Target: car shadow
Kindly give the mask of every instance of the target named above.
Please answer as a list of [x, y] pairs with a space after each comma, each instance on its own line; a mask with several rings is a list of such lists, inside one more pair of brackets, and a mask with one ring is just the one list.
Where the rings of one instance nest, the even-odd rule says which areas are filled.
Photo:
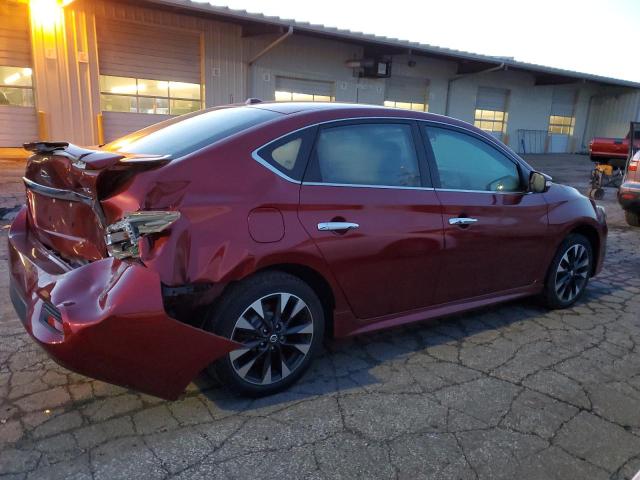
[[[323, 351], [315, 359], [309, 370], [299, 381], [283, 392], [258, 399], [250, 399], [235, 396], [203, 372], [194, 381], [195, 387], [219, 409], [231, 414], [267, 408], [276, 410], [279, 405], [289, 404], [311, 398], [353, 391], [381, 392], [394, 390], [403, 381], [402, 366], [413, 354], [422, 352], [435, 355], [443, 360], [459, 363], [455, 355], [448, 359], [446, 355], [452, 355], [452, 347], [461, 342], [476, 339], [478, 345], [491, 346], [492, 341], [500, 335], [493, 336], [489, 333], [545, 316], [550, 311], [543, 307], [536, 298], [527, 298], [451, 316], [428, 320], [410, 325], [345, 339], [333, 339], [326, 342]], [[595, 288], [589, 288], [576, 307], [580, 307], [596, 301], [614, 289], [599, 283]], [[412, 378], [411, 382], [415, 383], [421, 379]]]

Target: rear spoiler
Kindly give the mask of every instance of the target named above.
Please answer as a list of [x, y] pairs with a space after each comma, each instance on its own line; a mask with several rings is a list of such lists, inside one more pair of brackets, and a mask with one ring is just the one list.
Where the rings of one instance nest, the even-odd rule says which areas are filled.
[[145, 164], [149, 166], [156, 164], [163, 164], [170, 160], [170, 156], [166, 155], [154, 155], [126, 154], [118, 152], [113, 152], [97, 149], [88, 149], [66, 142], [57, 142], [37, 141], [39, 142], [26, 143], [23, 145], [24, 149], [32, 152], [37, 155], [47, 155], [64, 156], [71, 160], [73, 166], [82, 169], [99, 169], [112, 166], [117, 163], [127, 164]]
[[28, 151], [41, 154], [52, 153], [58, 150], [65, 150], [69, 146], [69, 142], [46, 142], [42, 141], [40, 142], [35, 142], [27, 143], [23, 144], [23, 148]]

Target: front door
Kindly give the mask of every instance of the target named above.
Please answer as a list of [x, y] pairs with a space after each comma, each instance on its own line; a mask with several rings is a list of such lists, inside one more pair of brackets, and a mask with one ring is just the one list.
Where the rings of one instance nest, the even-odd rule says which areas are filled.
[[524, 170], [516, 161], [480, 136], [457, 129], [425, 126], [424, 131], [438, 198], [442, 205], [445, 240], [441, 280], [434, 298], [438, 304], [526, 287], [538, 279], [542, 268], [540, 262], [548, 249], [547, 208], [543, 195], [527, 192]]
[[430, 186], [419, 133], [413, 122], [395, 121], [367, 121], [332, 123], [319, 129], [317, 140], [301, 190], [299, 214], [300, 219], [329, 265], [357, 317], [367, 319], [423, 307], [432, 303], [439, 276], [440, 256], [443, 245], [442, 216], [436, 194]]

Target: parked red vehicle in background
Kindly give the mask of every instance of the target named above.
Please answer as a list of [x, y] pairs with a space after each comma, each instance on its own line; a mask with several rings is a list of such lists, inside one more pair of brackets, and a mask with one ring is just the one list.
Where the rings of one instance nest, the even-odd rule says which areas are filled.
[[[630, 141], [630, 133], [628, 133], [625, 138], [615, 138], [599, 137], [593, 138], [589, 144], [589, 151], [590, 159], [597, 162], [610, 164], [616, 168], [624, 168], [628, 157]], [[634, 143], [635, 148], [640, 147], [640, 131], [636, 131], [634, 135], [635, 138]]]
[[63, 143], [40, 142], [26, 146], [34, 152], [26, 169], [27, 203], [10, 227], [9, 244], [12, 301], [29, 334], [58, 362], [77, 372], [167, 398], [176, 398], [197, 373], [206, 367], [233, 390], [250, 395], [265, 395], [287, 388], [303, 374], [326, 336], [343, 337], [414, 322], [531, 295], [540, 295], [551, 309], [573, 305], [602, 266], [607, 230], [604, 210], [572, 188], [553, 183], [488, 134], [464, 122], [432, 114], [347, 104], [264, 103], [206, 110], [163, 122], [92, 151]]

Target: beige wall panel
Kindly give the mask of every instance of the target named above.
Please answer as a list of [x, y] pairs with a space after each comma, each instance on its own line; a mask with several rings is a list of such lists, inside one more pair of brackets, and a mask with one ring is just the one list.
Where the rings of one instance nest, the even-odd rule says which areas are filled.
[[105, 142], [108, 142], [153, 124], [154, 124], [173, 117], [167, 115], [133, 113], [103, 112]]

